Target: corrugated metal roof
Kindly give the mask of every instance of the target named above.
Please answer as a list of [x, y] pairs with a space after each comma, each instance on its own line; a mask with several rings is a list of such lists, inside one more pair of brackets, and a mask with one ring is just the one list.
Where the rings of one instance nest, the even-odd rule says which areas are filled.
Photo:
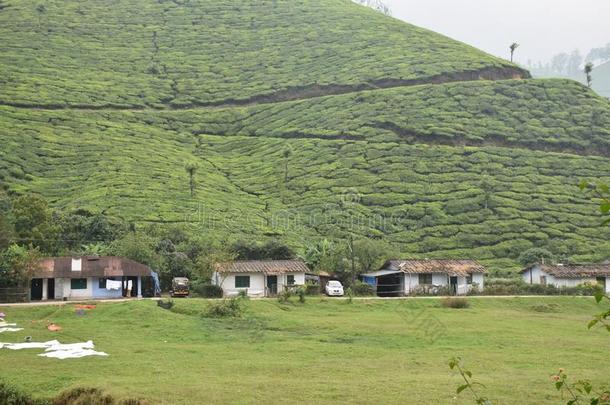
[[453, 276], [465, 276], [474, 273], [480, 273], [484, 274], [488, 272], [485, 267], [475, 261], [471, 260], [434, 259], [414, 260], [409, 259], [405, 260], [391, 260], [387, 261], [382, 270], [399, 271], [411, 274], [421, 274], [438, 273], [447, 274]]
[[[94, 277], [147, 276], [151, 276], [151, 269], [147, 266], [126, 258], [116, 257], [110, 257], [84, 256], [82, 257], [62, 257], [48, 258], [44, 259], [39, 262], [39, 267], [34, 273], [34, 278], [81, 278]], [[72, 271], [72, 259], [81, 259], [81, 271]]]
[[[610, 277], [610, 264], [579, 265], [548, 265], [540, 265], [541, 270], [550, 275], [561, 278], [570, 278], [593, 277]], [[537, 266], [532, 266], [521, 271], [522, 273]]]
[[310, 271], [304, 262], [295, 260], [280, 260], [272, 261], [237, 261], [226, 263], [221, 263], [217, 264], [217, 270], [221, 273], [263, 273], [269, 275], [292, 273], [305, 273]]
[[402, 271], [398, 270], [380, 270], [378, 271], [365, 274], [362, 274], [363, 277], [379, 277], [392, 274], [399, 274], [403, 273]]

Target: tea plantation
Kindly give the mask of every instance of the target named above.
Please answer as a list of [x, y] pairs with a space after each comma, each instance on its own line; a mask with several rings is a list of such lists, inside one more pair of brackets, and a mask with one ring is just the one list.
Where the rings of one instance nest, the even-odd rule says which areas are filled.
[[[576, 186], [582, 179], [610, 181], [610, 103], [580, 84], [565, 80], [532, 80], [524, 70], [455, 41], [384, 16], [346, 0], [310, 1], [157, 1], [102, 2], [48, 1], [41, 8], [36, 2], [8, 0], [0, 10], [0, 36], [11, 39], [0, 45], [0, 183], [11, 193], [37, 192], [47, 197], [53, 206], [67, 209], [86, 208], [139, 223], [182, 224], [192, 232], [203, 232], [221, 237], [278, 238], [298, 248], [322, 238], [344, 238], [351, 234], [388, 240], [406, 256], [477, 258], [494, 270], [515, 270], [518, 254], [531, 247], [547, 247], [559, 257], [580, 261], [597, 261], [610, 257], [609, 230], [600, 227], [599, 209]], [[190, 193], [186, 163], [197, 164], [195, 196]]]

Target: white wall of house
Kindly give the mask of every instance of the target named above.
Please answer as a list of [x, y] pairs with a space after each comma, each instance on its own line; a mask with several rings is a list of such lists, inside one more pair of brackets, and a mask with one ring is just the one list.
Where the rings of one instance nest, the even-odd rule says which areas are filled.
[[[220, 274], [216, 273], [213, 278], [214, 284], [219, 285], [223, 290], [225, 296], [234, 296], [238, 294], [242, 291], [246, 291], [249, 296], [265, 296], [265, 276], [261, 273], [242, 273]], [[235, 276], [250, 276], [250, 288], [239, 288], [235, 287]]]
[[294, 285], [298, 286], [299, 285], [304, 285], [305, 283], [305, 273], [289, 273], [280, 275], [277, 276], [278, 284], [278, 292], [284, 291], [283, 290], [284, 286], [288, 286], [288, 275], [293, 275], [294, 277]]
[[[548, 274], [541, 270], [539, 266], [535, 266], [532, 268], [522, 273], [523, 281], [529, 284], [541, 284], [541, 277], [546, 277], [546, 283], [549, 285], [553, 285], [557, 287], [575, 287], [587, 283], [594, 284], [598, 281], [596, 277], [565, 278], [559, 278]], [[610, 294], [610, 277], [606, 277], [606, 292]]]
[[[419, 286], [419, 274], [414, 274], [406, 273], [404, 277], [405, 294], [408, 295]], [[432, 285], [444, 287], [449, 285], [450, 281], [450, 277], [446, 274], [442, 273], [434, 273], [432, 276]], [[464, 276], [458, 276], [458, 294], [465, 294], [470, 291], [471, 287], [467, 282], [467, 278]], [[473, 274], [473, 283], [477, 283], [480, 289], [484, 289], [484, 274]]]
[[66, 279], [64, 287], [65, 290], [69, 291], [69, 299], [76, 299], [91, 298], [93, 295], [92, 278], [86, 278], [87, 282], [87, 289], [71, 289], [71, 279]]
[[532, 284], [539, 284], [541, 283], [540, 278], [542, 276], [546, 276], [547, 278], [547, 284], [549, 280], [549, 275], [542, 271], [539, 266], [534, 266], [533, 268], [529, 269], [522, 274], [523, 279], [525, 283]]
[[484, 283], [485, 285], [484, 278], [484, 274], [480, 273], [474, 273], [472, 277], [473, 284], [477, 284], [479, 289], [482, 290], [484, 289]]

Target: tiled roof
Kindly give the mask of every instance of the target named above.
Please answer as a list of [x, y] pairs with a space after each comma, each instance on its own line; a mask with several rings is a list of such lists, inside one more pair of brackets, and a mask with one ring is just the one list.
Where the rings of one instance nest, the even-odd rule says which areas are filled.
[[383, 269], [399, 271], [406, 273], [416, 274], [437, 273], [443, 273], [452, 276], [465, 276], [474, 273], [480, 273], [484, 274], [488, 272], [485, 267], [473, 260], [453, 260], [432, 259], [428, 260], [390, 260], [384, 265]]
[[[116, 257], [108, 257], [86, 256], [84, 257], [62, 257], [48, 258], [44, 259], [39, 262], [39, 267], [34, 273], [34, 277], [39, 278], [83, 278], [92, 277], [151, 276], [151, 269], [147, 266], [126, 258]], [[72, 271], [72, 259], [81, 259], [81, 271]]]
[[[541, 270], [550, 275], [561, 278], [570, 278], [593, 277], [610, 277], [610, 264], [598, 264], [596, 265], [540, 265]], [[537, 266], [532, 266], [522, 271], [522, 273], [532, 268]]]
[[237, 261], [226, 263], [221, 263], [217, 264], [217, 268], [220, 273], [263, 273], [269, 275], [292, 273], [305, 273], [310, 271], [304, 262], [295, 260], [279, 260], [275, 261]]

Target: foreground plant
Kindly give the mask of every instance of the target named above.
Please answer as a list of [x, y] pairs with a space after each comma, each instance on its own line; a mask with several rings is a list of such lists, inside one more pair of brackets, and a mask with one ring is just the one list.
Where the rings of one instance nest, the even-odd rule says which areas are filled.
[[572, 383], [569, 380], [568, 376], [563, 369], [560, 369], [558, 373], [552, 376], [556, 389], [563, 394], [561, 395], [568, 398], [567, 405], [585, 404], [596, 405], [610, 404], [610, 387], [603, 387], [600, 389], [595, 389], [589, 380], [582, 380]]
[[477, 386], [485, 388], [486, 387], [482, 384], [473, 380], [472, 376], [472, 372], [464, 368], [461, 357], [456, 357], [451, 359], [449, 363], [449, 367], [453, 370], [457, 370], [464, 381], [464, 384], [460, 385], [456, 390], [457, 394], [459, 394], [466, 390], [470, 391], [475, 400], [476, 404], [486, 405], [490, 405], [493, 403], [487, 398], [482, 396], [476, 391], [475, 386]]

